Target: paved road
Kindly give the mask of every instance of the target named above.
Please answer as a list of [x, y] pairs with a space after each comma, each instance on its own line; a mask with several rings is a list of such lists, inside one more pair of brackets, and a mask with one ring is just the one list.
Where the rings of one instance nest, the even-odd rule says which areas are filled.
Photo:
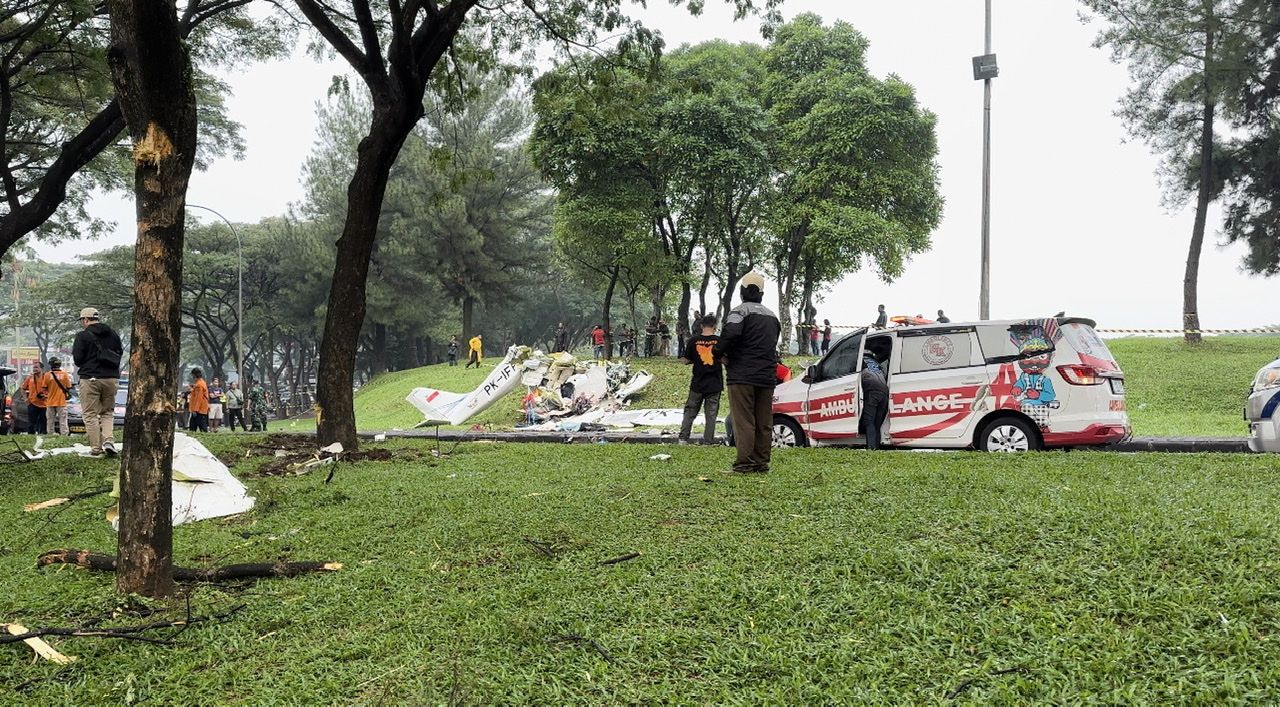
[[[438, 430], [438, 438], [443, 444], [464, 441], [482, 441], [560, 443], [598, 443], [675, 444], [675, 433], [651, 430], [628, 432], [595, 432], [565, 433], [471, 430]], [[1111, 447], [1109, 451], [1127, 452], [1212, 453], [1248, 453], [1247, 438], [1136, 437], [1129, 442]], [[387, 437], [416, 438], [436, 438], [436, 429], [428, 429], [386, 432]], [[362, 436], [373, 437], [371, 432]]]

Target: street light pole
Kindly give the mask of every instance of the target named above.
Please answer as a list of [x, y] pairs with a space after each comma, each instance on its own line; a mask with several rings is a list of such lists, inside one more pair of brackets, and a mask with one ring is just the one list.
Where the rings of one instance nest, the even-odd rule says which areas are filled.
[[996, 55], [991, 53], [991, 0], [986, 0], [987, 12], [986, 53], [973, 57], [973, 79], [983, 82], [982, 117], [982, 264], [980, 268], [980, 282], [978, 292], [978, 315], [981, 320], [991, 319], [991, 79], [1000, 76], [1000, 68], [996, 63]]
[[245, 384], [243, 367], [245, 355], [243, 341], [243, 269], [242, 248], [240, 236], [234, 226], [225, 216], [211, 208], [194, 204], [188, 203], [186, 207], [208, 211], [221, 219], [230, 229], [236, 239], [237, 245], [238, 282], [237, 287], [237, 369], [238, 383], [243, 390]]
[[[990, 171], [991, 115], [992, 75], [985, 75], [984, 80], [983, 168], [982, 185], [981, 263], [980, 302], [980, 320], [990, 319]], [[985, 44], [984, 55], [992, 58], [990, 64], [994, 68], [995, 64], [992, 52], [992, 0], [985, 0]]]

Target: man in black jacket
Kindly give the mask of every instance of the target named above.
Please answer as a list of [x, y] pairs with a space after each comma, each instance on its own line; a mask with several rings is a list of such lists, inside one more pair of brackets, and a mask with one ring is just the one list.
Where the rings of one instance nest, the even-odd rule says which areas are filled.
[[754, 271], [744, 276], [738, 285], [742, 303], [728, 314], [714, 353], [724, 359], [737, 457], [732, 471], [740, 473], [764, 473], [769, 470], [772, 442], [772, 405], [776, 376], [777, 346], [781, 328], [777, 316], [763, 305], [764, 278]]
[[80, 311], [80, 322], [84, 328], [75, 337], [73, 345], [73, 359], [78, 369], [80, 398], [87, 436], [93, 457], [115, 456], [116, 451], [113, 439], [114, 408], [123, 350], [121, 341], [117, 333], [101, 321], [97, 308], [87, 307]]

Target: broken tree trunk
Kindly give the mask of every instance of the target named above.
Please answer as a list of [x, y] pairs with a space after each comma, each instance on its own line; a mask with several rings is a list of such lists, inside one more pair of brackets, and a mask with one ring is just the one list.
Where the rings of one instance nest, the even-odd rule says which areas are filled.
[[[206, 569], [173, 567], [173, 578], [180, 581], [214, 582], [249, 578], [290, 577], [312, 572], [337, 571], [343, 568], [342, 563], [301, 561], [300, 562], [246, 563]], [[69, 564], [93, 570], [112, 572], [116, 571], [117, 563], [115, 557], [85, 550], [71, 549], [60, 549], [43, 553], [37, 560], [37, 567], [59, 564]]]
[[174, 432], [174, 395], [177, 385], [185, 198], [196, 149], [197, 117], [191, 65], [172, 0], [109, 0], [111, 46], [107, 53], [113, 81], [133, 144], [137, 223], [133, 323], [131, 338], [129, 409], [124, 428], [124, 448], [120, 477], [117, 590], [161, 598], [173, 592], [172, 562], [171, 473]]

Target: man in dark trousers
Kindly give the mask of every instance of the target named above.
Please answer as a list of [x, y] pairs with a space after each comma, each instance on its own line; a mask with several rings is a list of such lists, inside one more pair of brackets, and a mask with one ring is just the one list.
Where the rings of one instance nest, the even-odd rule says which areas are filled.
[[776, 380], [777, 346], [781, 328], [777, 316], [762, 304], [765, 286], [764, 278], [754, 270], [743, 277], [738, 285], [742, 303], [727, 314], [720, 339], [714, 353], [724, 361], [737, 454], [732, 470], [738, 473], [765, 473], [769, 471], [772, 442], [772, 402]]
[[705, 414], [704, 442], [708, 444], [714, 443], [721, 393], [724, 387], [722, 365], [713, 352], [718, 341], [715, 331], [718, 321], [715, 315], [707, 315], [700, 320], [700, 334], [689, 339], [680, 360], [692, 366], [692, 372], [688, 395], [684, 409], [681, 429], [678, 440], [681, 445], [689, 441], [693, 422], [701, 408]]
[[79, 320], [83, 328], [75, 337], [73, 345], [73, 359], [78, 369], [80, 399], [83, 417], [92, 457], [115, 456], [116, 452], [113, 437], [115, 399], [123, 354], [123, 346], [118, 334], [109, 326], [101, 322], [97, 308], [87, 307], [81, 310]]
[[887, 327], [888, 321], [888, 316], [884, 305], [880, 304], [878, 307], [878, 311], [877, 318], [872, 326], [876, 329], [883, 329]]
[[868, 353], [864, 358], [863, 370], [860, 376], [861, 391], [863, 402], [862, 412], [859, 421], [859, 432], [865, 436], [867, 450], [875, 450], [880, 448], [882, 435], [882, 425], [887, 416], [889, 403], [889, 390], [884, 372], [876, 359]]
[[564, 352], [569, 351], [570, 345], [570, 333], [564, 322], [560, 322], [556, 332], [555, 347], [555, 353]]

